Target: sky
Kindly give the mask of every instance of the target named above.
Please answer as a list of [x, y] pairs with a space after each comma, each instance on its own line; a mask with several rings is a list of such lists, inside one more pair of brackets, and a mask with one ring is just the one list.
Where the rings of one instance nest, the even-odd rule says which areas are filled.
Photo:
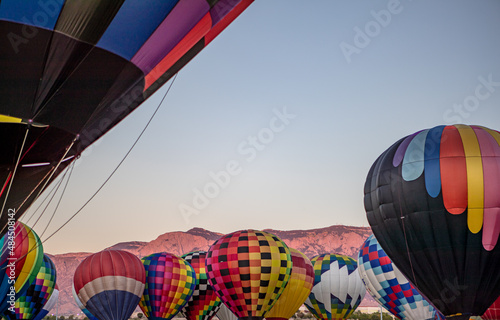
[[[41, 215], [43, 194], [21, 220], [31, 225], [35, 218], [42, 216], [34, 228], [44, 242], [45, 251], [52, 254], [71, 252], [96, 252], [119, 242], [132, 241], [150, 241], [167, 232], [184, 231], [197, 227], [223, 233], [249, 228], [287, 230], [322, 228], [336, 224], [368, 226], [363, 203], [363, 187], [369, 169], [378, 156], [399, 139], [420, 130], [444, 124], [477, 124], [500, 130], [500, 2], [496, 0], [425, 0], [337, 1], [257, 0], [203, 51], [181, 70], [164, 100], [167, 84], [110, 132], [86, 150], [76, 164], [59, 207], [49, 224], [56, 200]], [[131, 153], [106, 185], [76, 217], [48, 240], [49, 235], [67, 221], [99, 188], [124, 157], [160, 103], [160, 109]]]

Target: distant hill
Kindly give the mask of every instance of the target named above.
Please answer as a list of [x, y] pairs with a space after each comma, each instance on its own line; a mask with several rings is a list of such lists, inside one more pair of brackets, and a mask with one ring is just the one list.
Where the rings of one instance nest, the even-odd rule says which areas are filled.
[[[319, 229], [284, 231], [269, 229], [265, 230], [278, 236], [289, 246], [299, 250], [310, 258], [316, 255], [324, 253], [333, 253], [347, 255], [357, 259], [357, 253], [363, 242], [371, 233], [371, 229], [367, 227], [358, 227], [338, 225]], [[141, 242], [135, 241], [118, 243], [109, 248], [120, 249], [133, 253], [140, 258], [158, 252], [168, 252], [179, 256], [190, 251], [206, 250], [223, 234], [210, 231], [200, 228], [194, 228], [186, 232], [169, 232], [161, 235], [156, 239], [149, 242]], [[53, 260], [57, 269], [57, 282], [60, 290], [59, 303], [59, 315], [65, 315], [81, 313], [72, 296], [72, 281], [74, 272], [81, 261], [92, 253], [65, 253], [67, 254], [49, 255]], [[367, 294], [362, 304], [364, 306], [377, 306], [376, 302]]]

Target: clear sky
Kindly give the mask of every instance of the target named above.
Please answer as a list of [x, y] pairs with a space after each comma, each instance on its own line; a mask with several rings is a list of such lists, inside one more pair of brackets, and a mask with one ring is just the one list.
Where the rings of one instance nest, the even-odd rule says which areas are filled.
[[[500, 130], [500, 2], [496, 0], [424, 0], [338, 1], [256, 0], [237, 20], [181, 71], [151, 125], [125, 162], [108, 184], [82, 212], [43, 246], [48, 253], [97, 251], [122, 241], [149, 241], [166, 232], [183, 231], [196, 227], [224, 233], [246, 228], [287, 230], [318, 228], [338, 224], [368, 226], [363, 204], [363, 187], [368, 170], [375, 159], [393, 143], [406, 135], [441, 124], [478, 124]], [[166, 85], [111, 132], [88, 149], [78, 161], [60, 206], [46, 232], [42, 234], [54, 209], [51, 205], [34, 228], [43, 240], [67, 220], [94, 193], [120, 161], [141, 131], [166, 91]], [[29, 211], [22, 220], [28, 222]]]

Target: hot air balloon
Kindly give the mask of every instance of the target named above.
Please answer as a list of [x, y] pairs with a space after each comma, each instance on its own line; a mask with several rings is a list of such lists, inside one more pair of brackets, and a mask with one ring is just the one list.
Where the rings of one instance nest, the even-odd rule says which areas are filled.
[[149, 320], [170, 319], [174, 317], [187, 303], [193, 294], [196, 283], [196, 275], [192, 266], [185, 260], [169, 253], [164, 252], [162, 253], [156, 253], [141, 259], [146, 271], [146, 284], [143, 295], [140, 301], [139, 306]]
[[16, 298], [24, 294], [37, 275], [43, 262], [43, 247], [37, 234], [31, 228], [20, 222], [14, 222], [14, 220], [9, 220], [7, 232], [0, 240], [1, 253], [0, 260], [0, 314], [10, 307], [14, 307]]
[[33, 319], [34, 320], [42, 320], [52, 309], [56, 304], [58, 300], [59, 296], [59, 289], [57, 283], [56, 283], [53, 291], [48, 300], [45, 304], [42, 309]]
[[357, 262], [353, 259], [346, 256], [334, 254], [322, 254], [311, 259], [313, 266], [315, 275], [313, 288], [309, 296], [305, 302], [306, 307], [318, 320], [347, 319], [351, 315], [363, 300], [366, 290], [357, 270]]
[[314, 270], [311, 262], [301, 251], [291, 248], [289, 248], [292, 260], [292, 269], [290, 278], [283, 292], [271, 309], [265, 316], [266, 320], [290, 319], [305, 301], [311, 292], [314, 282]]
[[[30, 205], [55, 177], [75, 159], [83, 150], [108, 131], [148, 98], [203, 49], [241, 13], [253, 0], [179, 0], [157, 1], [129, 0], [106, 1], [92, 0], [84, 1], [2, 0], [0, 4], [0, 103], [0, 147], [3, 155], [0, 159], [1, 203], [5, 203], [5, 208], [16, 208], [16, 219], [20, 217]], [[5, 212], [0, 218], [0, 235], [4, 232], [8, 220]]]
[[17, 297], [14, 308], [9, 307], [7, 311], [4, 312], [4, 316], [14, 320], [29, 320], [33, 319], [40, 313], [50, 297], [54, 289], [57, 276], [55, 266], [51, 259], [46, 255], [44, 255], [42, 264], [36, 276], [29, 286], [27, 290], [24, 294]]
[[482, 316], [482, 319], [485, 320], [500, 320], [500, 296], [487, 310]]
[[280, 296], [289, 280], [292, 267], [290, 251], [285, 243], [276, 236], [268, 232], [252, 230], [241, 230], [222, 236], [211, 246], [207, 254], [206, 264], [209, 281], [218, 296], [227, 307], [240, 319], [262, 319]]
[[217, 317], [221, 320], [238, 320], [238, 318], [225, 304], [221, 303], [221, 306], [217, 313]]
[[448, 318], [463, 319], [483, 314], [500, 294], [500, 273], [497, 268], [500, 263], [500, 247], [497, 243], [500, 231], [500, 194], [500, 133], [484, 127], [461, 125], [437, 126], [418, 132], [396, 142], [377, 159], [369, 171], [365, 186], [365, 205], [368, 220], [375, 236], [386, 253], [405, 276], [436, 307]]
[[367, 290], [375, 300], [391, 313], [400, 319], [417, 320], [440, 319], [445, 319], [416, 289], [404, 276], [385, 253], [380, 245], [374, 235], [370, 235], [363, 244], [359, 252], [358, 259], [358, 270]]
[[221, 305], [221, 301], [217, 296], [208, 282], [208, 277], [206, 271], [205, 261], [206, 255], [206, 251], [195, 251], [183, 255], [182, 258], [188, 262], [194, 269], [196, 276], [196, 285], [193, 294], [188, 302], [181, 311], [184, 316], [187, 320], [210, 320], [218, 311]]
[[80, 300], [77, 294], [76, 293], [74, 286], [74, 283], [72, 286], [72, 294], [75, 301], [77, 305], [82, 311], [89, 320], [98, 320], [97, 318], [90, 313], [91, 312], [87, 310]]
[[139, 259], [134, 255], [128, 252], [121, 250], [105, 250], [89, 256], [81, 262], [75, 271], [73, 282], [75, 291], [79, 299], [85, 308], [91, 312], [91, 314], [101, 320], [128, 320], [138, 304], [144, 290], [145, 280], [145, 272], [144, 267]]

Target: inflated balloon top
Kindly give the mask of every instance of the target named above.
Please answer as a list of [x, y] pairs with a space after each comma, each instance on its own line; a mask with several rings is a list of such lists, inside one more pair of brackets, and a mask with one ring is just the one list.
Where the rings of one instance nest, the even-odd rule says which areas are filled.
[[196, 285], [193, 294], [186, 305], [181, 311], [184, 316], [187, 320], [210, 320], [218, 311], [221, 305], [221, 301], [217, 296], [212, 288], [209, 284], [205, 262], [207, 252], [203, 251], [195, 251], [182, 255], [182, 258], [188, 262], [194, 269], [196, 277]]
[[151, 320], [157, 320], [162, 319], [167, 320], [172, 318], [187, 304], [194, 292], [196, 284], [196, 275], [192, 266], [186, 260], [169, 253], [164, 252], [152, 254], [142, 259], [146, 273], [146, 284], [139, 305], [147, 318]]
[[241, 230], [223, 236], [212, 245], [207, 253], [206, 264], [209, 280], [216, 293], [226, 306], [240, 319], [262, 319], [271, 308], [283, 291], [289, 280], [292, 267], [290, 251], [285, 243], [276, 236], [268, 232], [253, 230]]
[[[17, 297], [15, 304], [15, 308], [10, 308], [3, 314], [8, 316], [10, 319], [25, 320], [30, 320], [35, 318], [40, 313], [52, 294], [55, 287], [57, 276], [55, 265], [47, 255], [43, 255], [43, 262], [35, 278], [31, 283], [27, 290], [24, 294]], [[10, 311], [14, 309], [14, 313]]]
[[1, 255], [0, 258], [0, 314], [9, 307], [14, 307], [16, 297], [23, 295], [36, 277], [43, 263], [44, 252], [42, 244], [37, 234], [28, 226], [20, 222], [14, 222], [10, 220], [6, 233], [0, 240]]
[[322, 254], [311, 259], [314, 270], [314, 285], [310, 294], [305, 303], [309, 311], [319, 320], [348, 319], [359, 305], [365, 296], [366, 290], [357, 270], [357, 261], [347, 256], [334, 254]]
[[473, 233], [477, 233], [483, 229], [482, 240], [485, 249], [491, 251], [497, 243], [500, 232], [500, 220], [498, 216], [500, 212], [500, 197], [498, 193], [500, 186], [500, 133], [484, 127], [476, 126], [457, 125], [453, 126], [441, 126], [419, 132], [406, 138], [399, 146], [393, 158], [394, 167], [401, 165], [401, 175], [404, 180], [410, 182], [423, 176], [428, 197], [437, 198], [441, 193], [443, 204], [448, 212], [455, 215], [462, 214], [467, 210], [468, 228]]
[[365, 184], [365, 205], [368, 220], [375, 235], [383, 249], [400, 270], [434, 306], [438, 308], [445, 316], [460, 319], [481, 315], [500, 294], [500, 273], [497, 268], [500, 263], [500, 246], [498, 242], [500, 230], [500, 153], [500, 132], [481, 126], [447, 125], [420, 131], [401, 139], [384, 152], [375, 162], [371, 168]]
[[109, 249], [91, 255], [82, 261], [75, 271], [73, 282], [75, 291], [80, 301], [87, 310], [100, 320], [128, 320], [130, 316], [137, 306], [144, 291], [145, 281], [145, 270], [141, 261], [134, 255], [126, 251]]
[[367, 290], [374, 299], [392, 314], [401, 319], [414, 320], [445, 319], [416, 289], [404, 276], [385, 253], [380, 245], [374, 235], [370, 235], [363, 244], [359, 252], [358, 259], [358, 270]]
[[[0, 160], [0, 181], [12, 180], [11, 191], [0, 194], [0, 201], [8, 208], [17, 208], [16, 218], [20, 217], [44, 188], [87, 147], [107, 132], [146, 100], [198, 54], [249, 6], [254, 0], [173, 0], [165, 1], [119, 0], [108, 1], [94, 0], [2, 0], [0, 6], [0, 122], [0, 148], [4, 156]], [[7, 220], [4, 214], [0, 219], [0, 231], [6, 225]], [[16, 175], [12, 170], [17, 165]]]
[[271, 309], [265, 316], [267, 320], [290, 319], [305, 301], [311, 292], [314, 282], [314, 270], [311, 262], [303, 253], [296, 249], [290, 248], [290, 250], [292, 261], [292, 269], [291, 276], [283, 292]]

